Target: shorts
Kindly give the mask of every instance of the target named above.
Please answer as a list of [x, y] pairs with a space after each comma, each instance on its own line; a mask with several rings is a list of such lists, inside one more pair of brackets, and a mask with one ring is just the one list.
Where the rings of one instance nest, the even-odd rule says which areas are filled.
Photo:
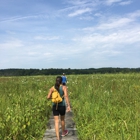
[[53, 114], [55, 116], [60, 116], [58, 115], [64, 116], [66, 112], [66, 106], [58, 106], [57, 110], [56, 111], [56, 107], [55, 104], [52, 108]]
[[66, 85], [66, 83], [62, 83], [62, 85]]

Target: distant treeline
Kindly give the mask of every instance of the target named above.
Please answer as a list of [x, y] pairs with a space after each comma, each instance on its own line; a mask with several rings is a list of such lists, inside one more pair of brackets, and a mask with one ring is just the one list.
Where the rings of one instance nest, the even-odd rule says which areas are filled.
[[0, 72], [0, 76], [27, 76], [44, 75], [62, 75], [62, 73], [66, 73], [66, 75], [77, 74], [95, 74], [99, 73], [97, 74], [113, 73], [133, 73], [137, 72], [138, 73], [140, 72], [140, 68], [114, 68], [111, 67], [107, 68], [97, 68], [81, 69], [69, 69], [71, 68], [65, 69], [54, 68], [46, 69], [1, 69]]

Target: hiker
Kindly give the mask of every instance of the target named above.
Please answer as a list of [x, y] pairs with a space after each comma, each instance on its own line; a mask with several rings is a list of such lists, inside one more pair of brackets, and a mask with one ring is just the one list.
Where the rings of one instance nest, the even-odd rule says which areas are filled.
[[65, 75], [65, 73], [63, 73], [62, 78], [62, 84], [65, 85], [66, 85], [67, 81], [67, 79]]
[[64, 98], [62, 98], [62, 102], [58, 103], [58, 106], [56, 110], [56, 104], [54, 103], [52, 103], [52, 108], [55, 124], [55, 130], [57, 138], [57, 140], [60, 140], [59, 131], [59, 116], [60, 114], [61, 121], [62, 137], [67, 135], [68, 134], [68, 130], [65, 129], [65, 113], [71, 110], [70, 105], [70, 104], [67, 91], [67, 87], [62, 85], [62, 78], [63, 77], [59, 76], [56, 78], [56, 82], [54, 87], [53, 87], [51, 87], [49, 92], [47, 96], [47, 99], [51, 99], [53, 91], [54, 91], [54, 88], [55, 87], [59, 93], [61, 97], [64, 96]]

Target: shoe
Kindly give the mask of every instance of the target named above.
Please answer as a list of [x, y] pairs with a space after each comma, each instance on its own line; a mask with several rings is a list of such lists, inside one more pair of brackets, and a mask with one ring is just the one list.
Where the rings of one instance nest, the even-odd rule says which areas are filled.
[[62, 134], [61, 136], [63, 137], [67, 135], [68, 135], [68, 130], [65, 130]]

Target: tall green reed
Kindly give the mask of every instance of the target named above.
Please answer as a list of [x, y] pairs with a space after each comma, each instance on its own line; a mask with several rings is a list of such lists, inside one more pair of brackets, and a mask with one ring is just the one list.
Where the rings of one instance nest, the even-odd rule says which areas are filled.
[[38, 77], [18, 77], [4, 78], [0, 78], [0, 96], [1, 100], [0, 113], [0, 139], [7, 140], [37, 140], [42, 139], [44, 133], [46, 128], [46, 126], [50, 112], [51, 106], [50, 102], [47, 102], [46, 97], [49, 88], [52, 83], [52, 77], [48, 76], [49, 77], [42, 77], [36, 76]]
[[[75, 120], [80, 140], [89, 140], [93, 139], [100, 140], [111, 140], [126, 139], [137, 140], [136, 136], [137, 136], [140, 131], [139, 123], [140, 123], [139, 113], [140, 105], [140, 76], [139, 74], [116, 74], [112, 75], [107, 74], [103, 75], [79, 75], [72, 78], [69, 84], [70, 92], [72, 93], [71, 98], [74, 114], [74, 120]], [[137, 132], [136, 130], [137, 127]]]

